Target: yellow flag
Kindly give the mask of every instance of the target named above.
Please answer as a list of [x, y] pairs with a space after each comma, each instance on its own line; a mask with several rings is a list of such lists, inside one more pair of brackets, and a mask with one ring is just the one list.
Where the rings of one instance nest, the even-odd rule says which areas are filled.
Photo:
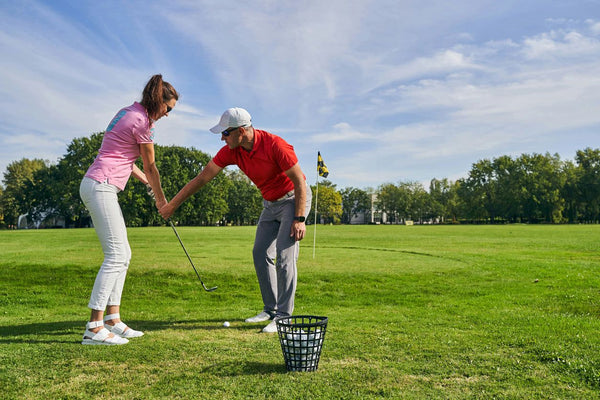
[[326, 179], [329, 173], [329, 172], [321, 156], [320, 152], [318, 152], [318, 157], [317, 168], [319, 176], [325, 177]]

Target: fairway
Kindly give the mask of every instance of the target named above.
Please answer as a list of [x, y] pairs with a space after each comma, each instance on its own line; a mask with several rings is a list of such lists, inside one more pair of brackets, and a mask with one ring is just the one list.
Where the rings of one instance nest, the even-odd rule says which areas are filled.
[[205, 293], [170, 227], [128, 229], [133, 255], [123, 297], [122, 317], [131, 326], [147, 333], [124, 346], [82, 346], [80, 342], [89, 313], [86, 305], [103, 254], [93, 229], [0, 231], [0, 385], [3, 399], [152, 399], [157, 398], [366, 399], [372, 398], [429, 399], [493, 398], [562, 399], [600, 398], [600, 280], [598, 276], [600, 225], [412, 226], [318, 226], [316, 256], [313, 260], [313, 226], [309, 226], [300, 254], [295, 314], [327, 315], [329, 322], [318, 372], [286, 372], [278, 336], [259, 332], [265, 324], [247, 324], [242, 321], [263, 309], [251, 256], [255, 227], [179, 227], [179, 233], [205, 284], [218, 290]]

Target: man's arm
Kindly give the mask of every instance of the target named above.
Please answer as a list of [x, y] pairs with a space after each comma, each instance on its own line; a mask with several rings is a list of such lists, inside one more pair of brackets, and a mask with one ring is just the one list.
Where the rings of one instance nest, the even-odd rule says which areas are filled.
[[[297, 163], [289, 169], [284, 172], [291, 179], [294, 184], [295, 206], [295, 216], [302, 216], [307, 217], [304, 215], [306, 208], [306, 182], [302, 171], [298, 163]], [[305, 222], [294, 220], [291, 227], [290, 236], [294, 238], [297, 242], [304, 238], [306, 230]]]
[[195, 193], [203, 186], [215, 177], [222, 169], [222, 168], [215, 164], [213, 160], [210, 160], [206, 167], [194, 178], [183, 187], [171, 201], [158, 210], [164, 219], [170, 218], [177, 209], [191, 196]]

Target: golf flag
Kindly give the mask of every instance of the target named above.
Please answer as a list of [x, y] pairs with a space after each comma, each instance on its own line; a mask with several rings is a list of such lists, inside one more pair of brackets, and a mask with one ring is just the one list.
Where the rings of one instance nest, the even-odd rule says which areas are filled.
[[318, 157], [317, 168], [319, 176], [325, 177], [326, 179], [329, 173], [328, 170], [321, 156], [320, 152], [318, 152]]

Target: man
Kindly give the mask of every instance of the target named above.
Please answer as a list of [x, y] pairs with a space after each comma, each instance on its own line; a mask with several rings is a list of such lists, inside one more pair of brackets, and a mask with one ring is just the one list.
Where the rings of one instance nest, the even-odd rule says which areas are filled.
[[261, 192], [264, 206], [258, 223], [253, 251], [254, 264], [264, 305], [263, 312], [245, 321], [253, 323], [272, 320], [262, 331], [272, 333], [277, 331], [275, 319], [292, 315], [297, 281], [297, 272], [296, 265], [299, 248], [299, 241], [303, 239], [306, 232], [305, 219], [310, 210], [312, 194], [292, 146], [281, 138], [268, 132], [256, 129], [252, 125], [250, 114], [243, 108], [230, 108], [223, 113], [218, 124], [209, 130], [216, 134], [221, 134], [221, 138], [226, 144], [198, 175], [193, 179], [166, 205], [159, 210], [164, 219], [170, 218], [176, 209], [187, 199], [212, 179], [224, 168], [229, 165], [236, 165], [248, 176]]

